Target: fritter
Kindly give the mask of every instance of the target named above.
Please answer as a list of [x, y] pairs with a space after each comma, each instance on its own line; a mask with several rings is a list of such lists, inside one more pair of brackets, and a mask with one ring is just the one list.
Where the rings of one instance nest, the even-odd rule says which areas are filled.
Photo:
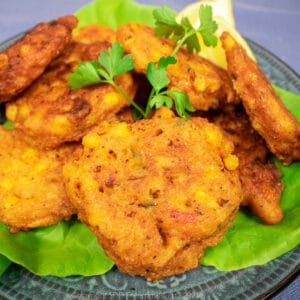
[[264, 140], [252, 127], [249, 119], [246, 113], [242, 110], [228, 113], [223, 112], [212, 117], [213, 122], [221, 127], [226, 133], [229, 139], [233, 141], [235, 148], [234, 154], [239, 158], [239, 168], [240, 176], [243, 192], [243, 205], [248, 205], [254, 213], [266, 224], [275, 224], [280, 222], [283, 216], [280, 206], [280, 200], [283, 184], [280, 179], [281, 174], [278, 168], [272, 162], [268, 160], [269, 152]]
[[[197, 109], [206, 111], [210, 108], [216, 108], [223, 105], [237, 103], [238, 99], [233, 89], [231, 81], [226, 71], [215, 65], [211, 62], [201, 57], [197, 54], [193, 54], [182, 48], [176, 55], [177, 63], [167, 67], [167, 75], [170, 80], [169, 89], [181, 90], [187, 94], [193, 107]], [[160, 58], [164, 56], [170, 56], [176, 45], [171, 40], [155, 36], [152, 28], [143, 24], [131, 23], [118, 26], [117, 33], [117, 39], [124, 47], [126, 52], [132, 54], [136, 71], [142, 73], [146, 72], [147, 66], [150, 61], [157, 63]]]
[[0, 221], [10, 226], [10, 231], [26, 230], [37, 227], [55, 224], [61, 220], [70, 218], [75, 212], [74, 206], [70, 202], [65, 190], [64, 180], [62, 173], [62, 165], [68, 161], [78, 156], [81, 152], [81, 145], [66, 145], [56, 150], [46, 151], [40, 151], [27, 145], [15, 130], [9, 130], [0, 126], [0, 136], [1, 140], [0, 147]]
[[91, 24], [80, 27], [73, 32], [73, 40], [76, 41], [89, 44], [94, 42], [103, 41], [107, 41], [111, 43], [113, 43], [116, 39], [116, 33], [109, 27], [104, 26], [99, 24]]
[[265, 140], [271, 152], [275, 155], [286, 165], [290, 164], [294, 160], [300, 160], [300, 125], [291, 113], [286, 108], [279, 97], [275, 92], [270, 83], [259, 67], [257, 63], [250, 58], [242, 47], [228, 32], [224, 32], [221, 37], [222, 44], [226, 54], [227, 63], [228, 67], [228, 71], [233, 81], [234, 87], [241, 98], [244, 106], [250, 118], [253, 127]]
[[237, 169], [238, 159], [232, 154], [233, 145], [222, 133], [220, 129], [205, 119], [199, 118], [195, 121], [177, 118], [169, 109], [163, 108], [157, 112], [153, 119], [146, 119], [130, 124], [123, 122], [103, 122], [83, 138], [84, 152], [79, 160], [66, 164], [63, 171], [70, 199], [77, 209], [80, 220], [89, 226], [96, 235], [107, 255], [113, 259], [120, 270], [133, 275], [141, 275], [150, 280], [157, 280], [163, 277], [183, 272], [197, 267], [206, 247], [218, 243], [234, 217], [240, 205], [242, 194]]
[[[110, 118], [125, 106], [129, 106], [129, 102], [109, 84], [98, 84], [74, 90], [67, 83], [69, 75], [77, 66], [80, 61], [86, 61], [97, 59], [101, 50], [106, 50], [110, 47], [110, 43], [98, 41], [88, 44], [73, 41], [65, 50], [61, 56], [54, 60], [44, 73], [19, 97], [14, 101], [9, 102], [6, 107], [6, 115], [9, 120], [14, 123], [15, 128], [23, 132], [28, 142], [40, 148], [47, 149], [56, 147], [62, 143], [68, 141], [77, 141], [100, 121]], [[117, 83], [129, 96], [133, 97], [136, 90], [136, 86], [130, 73], [126, 73], [115, 78]]]
[[31, 30], [20, 40], [2, 52], [0, 54], [0, 102], [4, 102], [9, 100], [14, 96], [22, 91], [26, 88], [37, 78], [42, 74], [48, 64], [63, 51], [66, 45], [70, 42], [72, 29], [77, 25], [77, 21], [76, 17], [70, 15], [61, 17], [54, 21], [47, 23], [41, 23], [37, 25]]

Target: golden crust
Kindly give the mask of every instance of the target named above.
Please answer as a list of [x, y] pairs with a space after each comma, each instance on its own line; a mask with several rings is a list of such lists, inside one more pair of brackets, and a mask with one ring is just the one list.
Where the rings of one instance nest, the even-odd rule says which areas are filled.
[[162, 109], [156, 113], [155, 118], [128, 124], [124, 122], [104, 122], [83, 138], [84, 153], [78, 161], [65, 165], [64, 172], [71, 201], [79, 211], [79, 218], [90, 226], [104, 249], [122, 271], [144, 276], [151, 281], [197, 267], [205, 246], [217, 243], [238, 209], [241, 199], [241, 189], [237, 171], [227, 169], [228, 158], [234, 160], [232, 143], [225, 138], [217, 127], [200, 118], [195, 121], [188, 121], [174, 117], [173, 113], [167, 109]]
[[77, 29], [73, 32], [73, 40], [78, 42], [90, 44], [91, 43], [101, 41], [106, 41], [112, 44], [116, 39], [116, 33], [110, 28], [102, 25], [96, 24], [90, 24], [81, 27]]
[[293, 161], [300, 159], [300, 125], [291, 113], [287, 110], [256, 62], [251, 59], [243, 48], [234, 39], [228, 32], [224, 32], [221, 37], [222, 44], [226, 54], [228, 70], [233, 81], [234, 87], [241, 98], [244, 106], [250, 118], [253, 127], [264, 139], [271, 152], [277, 156], [283, 163], [287, 165]]
[[62, 172], [62, 166], [66, 162], [80, 154], [81, 149], [80, 145], [67, 145], [52, 151], [40, 151], [27, 145], [21, 138], [21, 136], [16, 130], [8, 130], [0, 126], [0, 136], [1, 140], [0, 147], [0, 221], [11, 226], [11, 231], [15, 232], [21, 229], [25, 230], [37, 227], [51, 225], [56, 223], [63, 219], [68, 219], [75, 213], [75, 209], [70, 202], [65, 190], [64, 182]]
[[37, 78], [41, 75], [49, 63], [62, 52], [66, 45], [70, 42], [72, 29], [77, 25], [77, 19], [73, 16], [65, 16], [58, 19], [58, 20], [47, 23], [41, 23], [37, 25], [23, 37], [23, 38], [7, 49], [0, 53], [0, 102], [4, 102], [9, 100], [14, 96], [22, 91], [26, 88]]
[[263, 139], [252, 127], [248, 117], [244, 111], [236, 111], [229, 113], [223, 113], [216, 115], [212, 118], [213, 122], [224, 130], [230, 140], [232, 140], [235, 146], [235, 153], [239, 159], [239, 168], [240, 176], [243, 192], [243, 205], [248, 205], [254, 213], [266, 224], [275, 224], [280, 222], [283, 216], [280, 204], [280, 199], [283, 188], [283, 184], [280, 179], [280, 171], [273, 163], [268, 161], [268, 156], [269, 152]]
[[[47, 149], [56, 147], [62, 143], [68, 141], [77, 141], [100, 121], [105, 119], [110, 118], [122, 108], [129, 105], [128, 101], [123, 97], [109, 84], [99, 84], [75, 90], [71, 89], [67, 82], [69, 74], [73, 71], [80, 61], [85, 61], [97, 58], [101, 50], [106, 50], [111, 45], [107, 42], [95, 42], [91, 44], [86, 44], [73, 41], [65, 50], [62, 55], [52, 62], [46, 71], [19, 97], [14, 101], [7, 103], [6, 108], [6, 115], [9, 120], [13, 122], [15, 127], [22, 131], [27, 137], [28, 142], [40, 148]], [[117, 76], [116, 81], [123, 90], [133, 98], [136, 88], [130, 73]]]
[[[176, 55], [177, 64], [167, 66], [167, 73], [170, 80], [169, 89], [181, 90], [187, 93], [190, 99], [192, 106], [199, 110], [207, 111], [210, 108], [216, 108], [223, 105], [237, 103], [238, 99], [234, 91], [229, 77], [226, 71], [222, 69], [205, 59], [196, 54], [189, 53], [184, 49], [180, 49]], [[169, 56], [175, 47], [174, 43], [168, 39], [156, 37], [152, 28], [142, 24], [132, 23], [119, 26], [117, 30], [117, 39], [124, 47], [127, 52], [132, 54], [137, 72], [146, 73], [147, 64], [151, 61], [158, 62], [159, 58], [163, 56]]]

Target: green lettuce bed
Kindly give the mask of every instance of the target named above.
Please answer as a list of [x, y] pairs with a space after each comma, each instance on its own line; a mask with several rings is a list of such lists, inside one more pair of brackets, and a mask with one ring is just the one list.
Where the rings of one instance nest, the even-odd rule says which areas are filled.
[[[36, 229], [29, 232], [20, 232], [16, 234], [10, 234], [8, 228], [0, 223], [0, 276], [12, 262], [19, 264], [38, 275], [53, 275], [61, 277], [71, 275], [82, 275], [86, 276], [106, 273], [112, 268], [113, 262], [105, 256], [95, 237], [86, 226], [75, 220], [61, 222], [57, 225]], [[274, 159], [275, 163], [280, 169], [282, 173], [282, 178], [285, 187], [281, 199], [281, 206], [284, 212], [284, 218], [280, 224], [270, 226], [262, 224], [257, 218], [246, 211], [240, 211], [221, 242], [217, 246], [209, 248], [201, 261], [202, 265], [210, 265], [222, 271], [227, 271], [244, 268], [250, 266], [264, 264], [290, 250], [300, 243], [300, 162], [294, 163], [287, 167], [283, 166], [278, 160]], [[149, 25], [153, 25], [152, 13], [153, 7], [140, 5], [130, 0], [95, 0], [78, 11], [76, 14], [79, 19], [79, 26], [91, 23], [100, 23], [115, 28], [119, 24], [134, 21], [144, 22]], [[275, 87], [277, 92], [283, 101], [300, 122], [300, 96], [294, 94]]]

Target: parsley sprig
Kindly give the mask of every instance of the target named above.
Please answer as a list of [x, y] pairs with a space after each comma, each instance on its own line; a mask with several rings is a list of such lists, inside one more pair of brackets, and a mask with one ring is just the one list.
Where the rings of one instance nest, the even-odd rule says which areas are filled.
[[190, 52], [200, 52], [201, 49], [197, 35], [198, 32], [201, 35], [205, 45], [208, 46], [213, 46], [213, 47], [217, 45], [217, 38], [215, 34], [218, 27], [217, 23], [213, 20], [212, 15], [212, 7], [208, 5], [200, 5], [199, 11], [199, 15], [200, 23], [199, 27], [195, 29], [187, 17], [182, 17], [179, 23], [177, 20], [177, 13], [167, 6], [163, 6], [154, 10], [153, 13], [155, 20], [155, 34], [159, 36], [168, 37], [172, 39], [177, 44], [171, 55], [171, 56], [175, 56], [175, 55], [181, 47], [185, 45]]
[[180, 117], [186, 118], [190, 118], [189, 112], [196, 111], [191, 105], [188, 97], [184, 92], [176, 90], [167, 90], [170, 81], [167, 75], [167, 69], [168, 65], [178, 62], [175, 57], [180, 48], [185, 45], [190, 52], [200, 52], [201, 48], [196, 34], [200, 33], [206, 46], [216, 46], [217, 42], [217, 38], [214, 34], [217, 29], [217, 24], [212, 18], [212, 10], [211, 6], [205, 5], [201, 5], [199, 10], [200, 26], [195, 30], [187, 17], [183, 17], [180, 22], [177, 22], [177, 13], [167, 6], [163, 6], [154, 10], [153, 15], [155, 19], [155, 33], [159, 36], [169, 37], [176, 42], [176, 46], [169, 57], [161, 57], [158, 63], [150, 62], [147, 67], [146, 76], [152, 87], [146, 106], [145, 110], [130, 98], [118, 85], [115, 80], [116, 76], [130, 71], [134, 69], [133, 59], [130, 54], [124, 55], [124, 49], [119, 42], [115, 42], [107, 51], [102, 51], [99, 56], [97, 61], [81, 62], [75, 70], [69, 77], [68, 83], [74, 90], [85, 86], [101, 83], [106, 83], [110, 84], [133, 106], [141, 117], [148, 118], [153, 108], [157, 109], [164, 105], [171, 109], [174, 106], [177, 113]]
[[189, 118], [187, 111], [192, 112], [196, 111], [190, 104], [188, 96], [184, 92], [175, 90], [167, 90], [165, 89], [168, 85], [170, 81], [167, 75], [166, 67], [170, 64], [174, 64], [177, 62], [175, 56], [170, 56], [166, 57], [161, 57], [156, 67], [154, 62], [149, 62], [146, 72], [146, 76], [153, 88], [152, 89], [147, 103], [145, 115], [148, 116], [152, 108], [158, 109], [164, 105], [171, 109], [174, 101], [175, 109], [179, 116], [185, 118]]
[[97, 61], [80, 62], [77, 68], [69, 75], [68, 83], [73, 89], [77, 89], [86, 86], [101, 83], [106, 83], [111, 85], [134, 107], [141, 115], [145, 117], [145, 114], [142, 108], [133, 101], [118, 85], [115, 80], [115, 77], [122, 74], [130, 71], [134, 69], [134, 66], [132, 56], [128, 54], [124, 56], [124, 49], [119, 42], [115, 42], [107, 51], [103, 50], [100, 54]]

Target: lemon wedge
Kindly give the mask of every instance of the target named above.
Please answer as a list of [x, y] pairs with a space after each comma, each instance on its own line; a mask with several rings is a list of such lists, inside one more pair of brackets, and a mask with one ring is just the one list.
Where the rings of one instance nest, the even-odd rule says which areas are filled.
[[[253, 53], [246, 40], [242, 36], [236, 29], [231, 0], [203, 0], [190, 4], [181, 10], [178, 15], [178, 21], [183, 17], [188, 17], [190, 21], [194, 28], [198, 28], [200, 24], [199, 15], [199, 9], [200, 5], [210, 5], [213, 10], [213, 16], [214, 20], [218, 23], [218, 29], [216, 33], [218, 37], [222, 34], [223, 31], [228, 31], [243, 47], [251, 58], [255, 61], [255, 57]], [[199, 33], [199, 41], [201, 48], [201, 52], [198, 54], [204, 57], [225, 69], [227, 68], [227, 64], [224, 50], [223, 50], [220, 39], [218, 38], [217, 47], [206, 47]]]

